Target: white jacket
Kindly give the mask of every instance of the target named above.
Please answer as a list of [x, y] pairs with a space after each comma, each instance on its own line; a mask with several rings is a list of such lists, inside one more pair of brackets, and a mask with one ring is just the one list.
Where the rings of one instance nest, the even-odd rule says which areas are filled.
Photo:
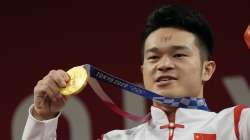
[[[152, 106], [151, 109], [151, 120], [134, 128], [125, 130], [114, 130], [103, 135], [102, 139], [105, 140], [237, 140], [236, 132], [240, 140], [250, 140], [250, 109], [247, 108], [242, 110], [241, 106], [229, 108], [217, 113], [200, 110], [179, 108], [176, 112], [175, 117], [175, 123], [169, 123], [168, 119], [164, 112], [156, 107]], [[57, 129], [58, 116], [54, 119], [43, 121], [39, 121], [32, 117], [30, 112], [24, 131], [23, 135], [22, 140], [56, 140], [56, 127]]]

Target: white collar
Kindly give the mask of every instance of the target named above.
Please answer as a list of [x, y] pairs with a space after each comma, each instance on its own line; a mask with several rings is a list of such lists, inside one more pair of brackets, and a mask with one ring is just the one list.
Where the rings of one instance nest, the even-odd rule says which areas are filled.
[[[213, 112], [203, 111], [204, 110], [191, 109], [179, 108], [176, 110], [175, 119], [175, 123], [178, 124], [184, 124], [195, 121], [204, 121], [209, 119], [215, 115], [217, 114]], [[158, 108], [153, 106], [151, 106], [151, 115], [152, 119], [151, 119], [153, 124], [156, 125], [164, 125], [169, 124], [169, 121], [167, 115], [166, 116], [165, 112]]]

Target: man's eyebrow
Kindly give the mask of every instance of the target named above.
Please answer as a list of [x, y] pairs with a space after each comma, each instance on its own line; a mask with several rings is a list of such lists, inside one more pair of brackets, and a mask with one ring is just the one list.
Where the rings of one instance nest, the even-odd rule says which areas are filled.
[[[169, 49], [173, 51], [182, 50], [191, 50], [191, 48], [185, 45], [175, 45], [170, 48]], [[145, 52], [146, 53], [159, 53], [160, 52], [159, 48], [155, 47], [151, 47], [153, 48], [146, 49]]]
[[153, 48], [147, 49], [146, 48], [145, 53], [158, 53], [159, 51], [160, 50], [156, 47], [151, 47]]
[[191, 48], [185, 45], [175, 45], [170, 48], [173, 50], [191, 50]]

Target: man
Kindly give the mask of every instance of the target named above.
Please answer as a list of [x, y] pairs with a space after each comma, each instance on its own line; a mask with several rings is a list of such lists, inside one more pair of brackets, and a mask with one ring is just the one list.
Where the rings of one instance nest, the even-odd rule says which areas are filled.
[[[211, 59], [213, 44], [212, 34], [206, 20], [196, 11], [182, 6], [174, 5], [163, 6], [157, 9], [150, 15], [146, 24], [142, 40], [142, 46], [143, 62], [141, 67], [143, 78], [145, 88], [163, 96], [172, 98], [181, 97], [192, 97], [203, 98], [203, 89], [204, 85], [211, 77], [215, 70], [216, 64]], [[242, 106], [238, 106], [226, 109], [217, 114], [215, 113], [200, 109], [194, 109], [178, 107], [173, 107], [157, 102], [153, 102], [151, 109], [151, 119], [147, 122], [140, 125], [134, 128], [126, 130], [114, 130], [103, 135], [102, 139], [107, 140], [161, 140], [165, 139], [172, 140], [250, 140], [250, 109], [247, 109]], [[65, 87], [67, 82], [71, 78], [62, 70], [52, 70], [48, 75], [38, 82], [34, 89], [34, 105], [31, 106], [30, 113], [23, 135], [23, 139], [31, 139], [42, 140], [40, 139], [52, 140], [56, 140], [56, 130], [59, 113], [67, 100], [67, 98], [58, 93], [60, 87]]]

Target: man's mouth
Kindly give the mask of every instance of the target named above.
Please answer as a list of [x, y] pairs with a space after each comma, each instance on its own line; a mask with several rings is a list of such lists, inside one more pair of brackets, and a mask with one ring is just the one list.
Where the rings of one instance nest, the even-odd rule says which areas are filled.
[[158, 76], [160, 77], [156, 78], [156, 82], [158, 86], [161, 86], [168, 85], [177, 80], [178, 79], [172, 76]]

